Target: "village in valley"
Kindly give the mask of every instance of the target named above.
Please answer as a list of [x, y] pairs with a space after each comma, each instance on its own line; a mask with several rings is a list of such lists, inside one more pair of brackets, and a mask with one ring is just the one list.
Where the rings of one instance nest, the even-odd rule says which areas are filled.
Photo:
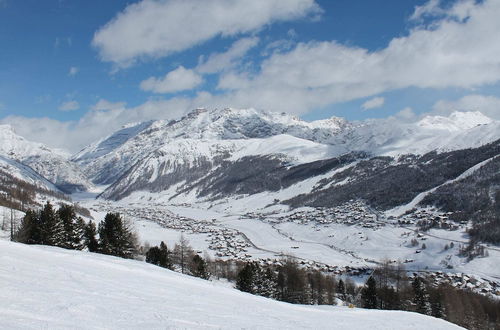
[[[95, 212], [118, 212], [126, 218], [152, 222], [164, 228], [192, 235], [204, 235], [208, 251], [197, 250], [198, 255], [207, 252], [214, 258], [227, 261], [244, 262], [252, 261], [264, 266], [280, 266], [284, 258], [289, 257], [295, 258], [300, 266], [309, 270], [317, 270], [331, 275], [363, 278], [370, 274], [380, 261], [361, 257], [356, 252], [338, 248], [333, 245], [328, 245], [331, 249], [364, 262], [364, 266], [354, 265], [334, 265], [294, 256], [293, 251], [298, 248], [293, 237], [289, 237], [291, 252], [271, 251], [255, 245], [243, 232], [226, 226], [215, 218], [207, 219], [195, 219], [174, 213], [163, 205], [155, 204], [148, 206], [142, 205], [138, 207], [112, 203], [108, 201], [98, 201], [90, 209]], [[415, 254], [421, 253], [420, 244], [424, 244], [428, 237], [422, 229], [437, 228], [448, 230], [462, 230], [466, 224], [457, 223], [450, 219], [450, 214], [424, 209], [413, 210], [399, 217], [387, 216], [370, 208], [361, 201], [351, 201], [340, 206], [331, 208], [303, 208], [292, 210], [288, 213], [272, 212], [250, 212], [238, 217], [242, 220], [249, 219], [261, 221], [270, 225], [282, 235], [286, 235], [276, 227], [284, 223], [292, 223], [305, 226], [313, 226], [317, 232], [328, 226], [334, 224], [360, 228], [360, 230], [369, 230], [377, 231], [387, 226], [400, 227], [410, 230], [400, 234], [408, 243], [408, 248], [413, 249]], [[422, 269], [417, 272], [408, 270], [409, 277], [423, 274], [435, 284], [446, 283], [458, 288], [467, 288], [479, 293], [500, 297], [500, 281], [457, 272], [426, 269]], [[407, 258], [403, 260], [388, 260], [392, 264], [412, 264], [415, 259]], [[254, 255], [254, 251], [269, 252], [267, 256]], [[361, 231], [358, 238], [365, 238]]]

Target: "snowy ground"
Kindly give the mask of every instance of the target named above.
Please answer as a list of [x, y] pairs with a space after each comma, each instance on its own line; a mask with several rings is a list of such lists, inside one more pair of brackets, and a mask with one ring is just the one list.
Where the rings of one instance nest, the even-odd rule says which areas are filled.
[[0, 328], [5, 329], [367, 329], [459, 329], [459, 327], [442, 320], [408, 312], [367, 310], [356, 308], [325, 306], [318, 307], [312, 306], [293, 305], [243, 293], [219, 284], [186, 276], [142, 262], [77, 251], [71, 251], [51, 247], [31, 246], [4, 241], [0, 241], [0, 320]]
[[[119, 202], [107, 202], [91, 199], [87, 195], [80, 199], [80, 204], [89, 208], [97, 221], [102, 220], [107, 211], [143, 210], [136, 215], [125, 217], [133, 222], [142, 242], [146, 242], [155, 245], [164, 240], [169, 247], [178, 242], [182, 231], [195, 250], [205, 251], [214, 258], [216, 251], [209, 249], [209, 235], [188, 230], [181, 230], [163, 227], [152, 221], [146, 213], [167, 212], [190, 220], [183, 220], [187, 227], [198, 222], [214, 221], [212, 228], [221, 229], [228, 228], [241, 233], [238, 239], [247, 241], [250, 246], [239, 256], [246, 255], [254, 259], [277, 258], [284, 254], [292, 255], [301, 259], [335, 266], [364, 267], [372, 268], [383, 259], [405, 262], [406, 269], [413, 271], [438, 271], [467, 273], [493, 281], [500, 282], [500, 247], [492, 246], [488, 247], [488, 257], [477, 258], [470, 262], [457, 256], [460, 244], [467, 244], [467, 236], [463, 229], [454, 231], [433, 229], [419, 238], [413, 226], [403, 227], [391, 223], [378, 228], [366, 228], [360, 225], [348, 225], [336, 223], [322, 224], [311, 222], [305, 224], [294, 221], [275, 223], [276, 217], [289, 214], [289, 210], [285, 209], [280, 206], [274, 206], [260, 211], [263, 215], [259, 218], [244, 216], [245, 212], [256, 210], [251, 205], [264, 205], [261, 200], [256, 201], [245, 198], [229, 200], [217, 205], [211, 205], [207, 203], [174, 204], [157, 196], [152, 201], [131, 197]], [[411, 246], [411, 239], [417, 239], [418, 246]], [[445, 249], [451, 242], [455, 243], [453, 248]], [[266, 215], [265, 211], [275, 211], [276, 213]], [[259, 198], [250, 195], [250, 199]], [[265, 195], [265, 200], [271, 198]], [[424, 243], [426, 248], [422, 249]]]

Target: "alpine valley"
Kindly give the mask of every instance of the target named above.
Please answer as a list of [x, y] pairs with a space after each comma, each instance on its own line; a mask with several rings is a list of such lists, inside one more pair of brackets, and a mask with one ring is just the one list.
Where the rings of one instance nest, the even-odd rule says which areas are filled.
[[[0, 126], [0, 180], [3, 205], [16, 208], [40, 205], [47, 200], [61, 201], [70, 198], [91, 212], [85, 216], [99, 220], [108, 212], [118, 212], [133, 223], [142, 244], [158, 244], [161, 240], [173, 246], [182, 232], [196, 251], [206, 251], [211, 257], [227, 260], [257, 260], [262, 263], [277, 263], [283, 255], [295, 257], [303, 266], [337, 274], [364, 275], [383, 261], [404, 263], [407, 271], [431, 273], [439, 280], [487, 294], [500, 295], [500, 130], [500, 123], [478, 112], [455, 112], [448, 116], [428, 116], [410, 124], [396, 118], [351, 122], [337, 118], [308, 122], [284, 113], [275, 113], [252, 109], [196, 110], [179, 119], [171, 121], [151, 121], [131, 124], [71, 155], [19, 137], [9, 126]], [[29, 190], [30, 196], [19, 193]]]

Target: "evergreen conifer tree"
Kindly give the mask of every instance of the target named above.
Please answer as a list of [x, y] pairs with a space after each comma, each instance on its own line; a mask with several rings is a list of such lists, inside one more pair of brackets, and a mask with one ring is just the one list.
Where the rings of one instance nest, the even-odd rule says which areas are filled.
[[55, 246], [64, 246], [64, 228], [62, 223], [60, 219], [57, 215], [52, 206], [50, 202], [47, 202], [44, 207], [40, 213], [41, 244]]
[[104, 221], [100, 223], [98, 228], [99, 236], [99, 251], [102, 253], [127, 258], [132, 258], [136, 252], [136, 237], [118, 213], [108, 213], [105, 217]]
[[372, 275], [370, 276], [367, 281], [364, 288], [362, 289], [362, 293], [363, 307], [365, 308], [372, 309], [376, 309], [377, 307], [377, 295], [376, 282]]
[[66, 204], [62, 204], [59, 208], [57, 212], [57, 216], [62, 223], [63, 227], [63, 234], [62, 247], [70, 249], [81, 249], [81, 239], [77, 221], [76, 213], [73, 206]]
[[86, 224], [82, 217], [78, 217], [76, 220], [75, 233], [75, 249], [81, 250], [85, 248], [85, 236]]
[[255, 267], [253, 263], [246, 263], [246, 264], [239, 272], [237, 276], [236, 288], [241, 291], [252, 293], [254, 293], [254, 285]]
[[172, 269], [173, 267], [171, 255], [171, 253], [166, 244], [162, 241], [159, 248], [160, 252], [159, 264], [158, 265], [165, 268]]
[[191, 270], [191, 274], [194, 276], [199, 277], [205, 279], [209, 279], [210, 276], [208, 272], [206, 263], [203, 258], [196, 254], [195, 254], [192, 259]]
[[413, 301], [415, 305], [416, 311], [417, 312], [422, 314], [431, 315], [431, 307], [429, 301], [429, 297], [425, 288], [425, 284], [421, 278], [416, 275], [412, 282], [412, 286], [414, 294]]
[[87, 247], [88, 251], [91, 252], [98, 252], [99, 248], [99, 244], [97, 239], [96, 236], [96, 228], [95, 224], [91, 221], [89, 221], [89, 222], [84, 228], [84, 246]]
[[343, 301], [347, 300], [346, 299], [346, 291], [344, 281], [341, 279], [340, 279], [337, 286], [337, 292], [339, 296], [339, 298]]
[[15, 235], [15, 240], [22, 243], [29, 244], [41, 244], [41, 232], [39, 219], [40, 217], [40, 213], [32, 210], [27, 210], [25, 215], [18, 230]]

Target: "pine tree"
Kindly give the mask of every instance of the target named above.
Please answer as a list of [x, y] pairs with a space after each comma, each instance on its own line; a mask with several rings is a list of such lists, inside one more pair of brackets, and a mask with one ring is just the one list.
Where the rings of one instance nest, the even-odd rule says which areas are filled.
[[97, 234], [95, 225], [92, 221], [88, 221], [90, 222], [84, 227], [84, 246], [87, 247], [88, 251], [91, 252], [98, 252], [99, 248], [99, 244], [95, 234]]
[[362, 289], [362, 293], [363, 307], [365, 308], [372, 309], [376, 309], [377, 307], [377, 294], [376, 283], [375, 279], [371, 276], [370, 276], [367, 281], [364, 288]]
[[40, 213], [41, 244], [55, 246], [64, 246], [64, 228], [62, 223], [60, 219], [54, 211], [52, 205], [48, 201]]
[[445, 316], [443, 302], [443, 296], [442, 292], [440, 288], [431, 291], [431, 293], [429, 296], [431, 311], [431, 315], [434, 317], [440, 318], [444, 318]]
[[412, 282], [412, 286], [414, 294], [413, 303], [415, 304], [416, 312], [427, 315], [431, 315], [431, 307], [429, 301], [429, 297], [425, 288], [425, 284], [421, 278], [416, 275]]
[[172, 269], [172, 264], [170, 258], [170, 252], [167, 247], [165, 243], [162, 241], [159, 248], [158, 246], [152, 247], [147, 251], [146, 256], [146, 262], [154, 264], [161, 267]]
[[64, 229], [63, 234], [62, 247], [70, 249], [82, 249], [81, 241], [81, 237], [78, 226], [77, 220], [76, 213], [73, 206], [66, 204], [62, 204], [57, 211], [57, 215], [62, 223]]
[[206, 263], [203, 258], [196, 254], [195, 254], [192, 259], [191, 268], [191, 274], [194, 276], [205, 279], [209, 279], [210, 277], [209, 273], [208, 272]]
[[98, 228], [99, 236], [99, 251], [102, 253], [127, 258], [133, 258], [136, 252], [136, 238], [134, 234], [118, 213], [108, 213], [105, 217], [104, 221], [100, 223]]
[[171, 257], [171, 253], [166, 244], [162, 241], [159, 248], [160, 252], [159, 264], [158, 265], [165, 268], [172, 269], [173, 267]]
[[16, 241], [27, 244], [41, 244], [41, 232], [39, 220], [40, 216], [39, 212], [31, 210], [27, 210], [25, 215], [18, 230], [14, 236]]
[[269, 267], [262, 274], [263, 278], [261, 291], [261, 295], [266, 297], [275, 299], [278, 297], [277, 286], [277, 279], [274, 271]]
[[345, 302], [346, 298], [346, 291], [344, 281], [341, 279], [340, 279], [337, 286], [337, 292], [339, 296], [340, 299]]
[[252, 293], [254, 293], [254, 285], [255, 267], [253, 263], [246, 263], [246, 264], [239, 272], [237, 276], [236, 288], [241, 291]]
[[85, 248], [85, 236], [86, 224], [82, 217], [78, 217], [76, 221], [75, 232], [75, 249], [81, 250]]

